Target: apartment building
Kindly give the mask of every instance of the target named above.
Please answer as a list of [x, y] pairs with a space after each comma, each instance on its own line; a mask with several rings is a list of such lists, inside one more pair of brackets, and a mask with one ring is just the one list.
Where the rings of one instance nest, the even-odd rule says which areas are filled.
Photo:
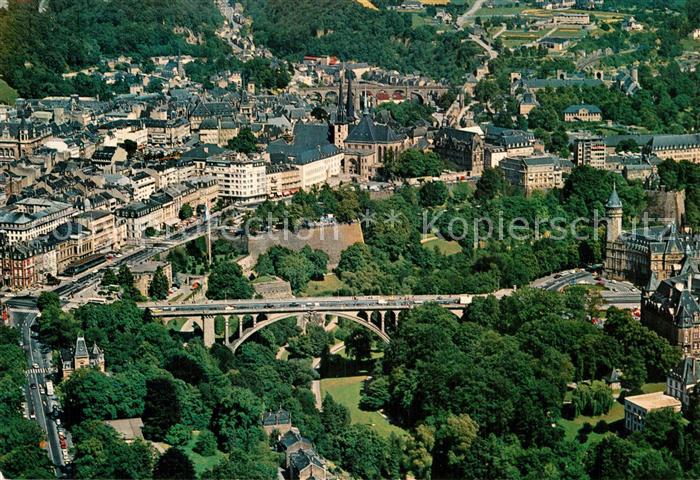
[[232, 120], [234, 119], [218, 118], [207, 118], [199, 125], [199, 139], [202, 144], [212, 144], [224, 147], [229, 143], [227, 142], [237, 136], [240, 130], [240, 125]]
[[163, 212], [160, 204], [154, 200], [148, 199], [143, 201], [133, 202], [121, 208], [117, 209], [116, 215], [125, 221], [126, 237], [127, 241], [131, 242], [138, 241], [146, 237], [146, 232], [149, 228], [158, 229], [163, 225]]
[[267, 186], [267, 191], [268, 197], [281, 197], [291, 195], [302, 188], [302, 184], [299, 169], [295, 166], [284, 164], [279, 164], [273, 165], [271, 164], [266, 166]]
[[57, 276], [56, 252], [53, 245], [49, 245], [45, 242], [31, 242], [0, 246], [0, 271], [2, 286], [14, 289], [25, 289], [43, 283], [48, 275]]
[[602, 138], [596, 138], [575, 139], [574, 147], [574, 163], [577, 165], [588, 165], [594, 168], [602, 169], [606, 168], [606, 159], [607, 155], [606, 146]]
[[538, 190], [546, 190], [563, 187], [563, 171], [558, 158], [547, 156], [542, 157], [523, 157], [507, 158], [501, 161], [499, 166], [504, 173], [505, 178], [513, 185], [521, 188], [528, 194]]
[[9, 244], [30, 241], [49, 233], [68, 221], [77, 214], [77, 210], [70, 204], [41, 198], [27, 198], [18, 201], [12, 205], [0, 208], [0, 236], [4, 237], [4, 241]]
[[117, 147], [119, 145], [124, 143], [128, 140], [134, 142], [137, 146], [137, 148], [142, 149], [146, 147], [148, 143], [148, 129], [140, 122], [126, 122], [122, 125], [117, 122], [113, 122], [120, 126], [115, 126], [107, 131], [103, 144], [105, 146]]
[[109, 212], [93, 210], [84, 212], [75, 217], [75, 222], [80, 224], [92, 234], [93, 249], [95, 253], [107, 253], [119, 250], [125, 241], [126, 233], [126, 228], [124, 222], [118, 222], [116, 216]]
[[243, 154], [230, 152], [209, 157], [206, 161], [204, 169], [205, 174], [215, 178], [219, 188], [219, 196], [227, 200], [247, 204], [251, 204], [264, 201], [267, 195], [266, 174], [266, 164], [261, 158], [250, 158]]
[[142, 201], [150, 197], [156, 190], [156, 178], [145, 171], [141, 171], [134, 174], [131, 178], [133, 189], [133, 201]]
[[198, 175], [196, 170], [194, 161], [181, 159], [161, 163], [156, 165], [151, 165], [143, 170], [155, 179], [155, 190], [163, 189], [171, 185], [184, 182], [193, 177]]
[[125, 232], [126, 242], [137, 242], [146, 237], [147, 230], [161, 231], [166, 228], [174, 226], [179, 222], [179, 212], [183, 205], [187, 204], [194, 208], [201, 205], [210, 210], [219, 195], [219, 184], [214, 177], [207, 176], [192, 178], [190, 181], [172, 185], [155, 193], [149, 198], [145, 200], [131, 203], [116, 210], [116, 216], [124, 222], [123, 228]]

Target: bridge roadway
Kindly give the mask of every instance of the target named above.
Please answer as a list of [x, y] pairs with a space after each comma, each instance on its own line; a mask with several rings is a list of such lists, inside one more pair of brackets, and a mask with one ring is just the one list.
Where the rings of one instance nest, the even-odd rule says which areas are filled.
[[171, 305], [163, 302], [151, 302], [140, 304], [144, 307], [150, 308], [154, 316], [171, 316], [176, 317], [200, 315], [214, 315], [223, 314], [227, 315], [266, 314], [298, 312], [318, 312], [330, 310], [348, 311], [361, 310], [402, 310], [409, 309], [427, 302], [435, 302], [448, 309], [463, 309], [475, 295], [461, 295], [385, 296], [329, 297], [311, 297], [280, 299], [267, 299], [220, 301], [208, 301], [203, 303]]
[[[228, 318], [232, 316], [238, 318], [238, 337], [229, 343], [231, 336], [228, 330], [229, 322], [225, 323], [226, 331], [224, 335], [225, 341], [234, 351], [250, 336], [269, 325], [285, 318], [296, 317], [299, 325], [303, 328], [310, 322], [321, 320], [327, 315], [345, 318], [370, 329], [385, 341], [389, 341], [388, 327], [397, 321], [399, 312], [419, 306], [427, 302], [434, 302], [460, 316], [475, 295], [425, 295], [421, 296], [385, 296], [331, 297], [255, 300], [211, 301], [195, 304], [170, 305], [164, 302], [152, 302], [141, 305], [149, 309], [154, 317], [163, 318], [166, 322], [174, 318], [189, 318], [199, 325], [203, 332], [205, 345], [211, 345], [215, 342], [214, 323], [214, 316], [221, 315]], [[510, 294], [511, 290], [501, 290], [493, 294], [499, 298]]]
[[[390, 340], [388, 327], [395, 326], [399, 312], [413, 308], [429, 302], [434, 302], [459, 316], [475, 297], [488, 295], [459, 295], [380, 296], [332, 297], [239, 300], [225, 301], [208, 301], [201, 303], [172, 305], [165, 302], [143, 303], [143, 307], [150, 309], [153, 316], [161, 318], [166, 322], [176, 318], [189, 318], [201, 327], [204, 337], [204, 343], [209, 346], [215, 342], [214, 319], [218, 314], [228, 318], [235, 317], [238, 321], [238, 336], [232, 341], [229, 322], [225, 322], [224, 342], [234, 351], [248, 338], [265, 327], [286, 318], [295, 317], [303, 329], [310, 322], [319, 322], [328, 315], [348, 319], [371, 330], [386, 342]], [[640, 294], [634, 287], [623, 291], [602, 291], [603, 309], [612, 306], [624, 309], [634, 309], [640, 307]], [[535, 287], [553, 291], [561, 290], [564, 286], [579, 283], [588, 273], [568, 272], [559, 279], [553, 279]], [[493, 293], [499, 299], [511, 294], [514, 290], [506, 289]]]

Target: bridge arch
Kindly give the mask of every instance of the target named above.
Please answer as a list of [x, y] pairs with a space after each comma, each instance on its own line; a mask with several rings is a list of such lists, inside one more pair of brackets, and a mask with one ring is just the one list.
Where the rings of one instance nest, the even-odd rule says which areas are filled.
[[337, 105], [338, 103], [338, 96], [337, 92], [331, 90], [331, 91], [326, 92], [324, 96], [324, 103]]
[[308, 91], [305, 96], [307, 98], [313, 102], [320, 103], [318, 104], [322, 103], [323, 99], [323, 92], [317, 91]]
[[424, 95], [424, 94], [419, 91], [412, 91], [411, 90], [409, 99], [422, 105], [426, 104], [426, 99]]
[[[296, 314], [284, 313], [269, 315], [266, 319], [258, 321], [256, 320], [252, 328], [248, 328], [240, 332], [239, 337], [229, 343], [229, 348], [235, 353], [238, 348], [246, 341], [256, 333], [265, 328], [284, 319], [298, 317], [305, 314], [303, 311]], [[369, 315], [365, 312], [343, 312], [345, 311], [335, 312], [330, 311], [328, 312], [317, 312], [323, 315], [329, 315], [349, 320], [366, 328], [374, 333], [387, 344], [391, 341], [389, 335], [378, 326], [372, 322], [371, 311]]]

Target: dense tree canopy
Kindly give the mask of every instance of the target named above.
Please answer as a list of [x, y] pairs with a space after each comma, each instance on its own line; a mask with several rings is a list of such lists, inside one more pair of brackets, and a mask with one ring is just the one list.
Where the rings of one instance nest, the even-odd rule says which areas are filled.
[[[48, 8], [45, 13], [38, 13], [39, 0], [24, 1], [10, 0], [9, 9], [0, 9], [0, 75], [23, 96], [38, 97], [75, 92], [84, 95], [98, 92], [83, 89], [85, 85], [73, 84], [60, 76], [69, 69], [79, 69], [100, 64], [105, 56], [132, 55], [138, 60], [157, 55], [174, 55], [179, 52], [218, 58], [225, 56], [226, 47], [213, 32], [223, 21], [214, 3], [208, 0], [186, 0], [141, 2], [133, 0], [122, 1], [115, 4], [94, 0], [55, 0], [43, 3]], [[173, 27], [183, 27], [201, 35], [206, 41], [201, 45], [190, 45], [181, 37], [173, 33]]]
[[448, 32], [438, 35], [434, 26], [413, 27], [411, 16], [385, 10], [374, 10], [365, 8], [353, 0], [246, 0], [244, 4], [254, 21], [254, 34], [257, 41], [267, 46], [277, 55], [299, 60], [304, 54], [337, 55], [345, 62], [354, 59], [389, 68], [409, 72], [419, 71], [436, 79], [445, 78], [459, 82], [465, 73], [473, 70], [483, 52], [474, 42], [464, 41], [467, 32]]
[[207, 298], [216, 300], [231, 299], [247, 299], [253, 296], [254, 290], [248, 279], [243, 276], [241, 268], [238, 264], [231, 262], [221, 262], [214, 265], [208, 280]]

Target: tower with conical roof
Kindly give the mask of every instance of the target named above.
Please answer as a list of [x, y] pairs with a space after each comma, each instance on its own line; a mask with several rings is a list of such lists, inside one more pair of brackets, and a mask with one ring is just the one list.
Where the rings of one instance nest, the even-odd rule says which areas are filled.
[[614, 184], [612, 192], [605, 206], [606, 207], [607, 225], [607, 234], [606, 238], [608, 243], [616, 242], [622, 233], [622, 226], [623, 206], [616, 189], [616, 184]]

